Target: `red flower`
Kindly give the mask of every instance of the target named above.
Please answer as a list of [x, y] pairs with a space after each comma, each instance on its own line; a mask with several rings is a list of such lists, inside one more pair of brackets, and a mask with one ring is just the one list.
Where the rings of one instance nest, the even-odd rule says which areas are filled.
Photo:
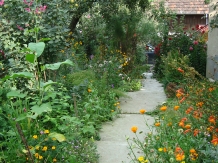
[[193, 44], [196, 45], [198, 44], [198, 41], [194, 41]]
[[189, 50], [192, 51], [193, 49], [194, 48], [190, 46]]

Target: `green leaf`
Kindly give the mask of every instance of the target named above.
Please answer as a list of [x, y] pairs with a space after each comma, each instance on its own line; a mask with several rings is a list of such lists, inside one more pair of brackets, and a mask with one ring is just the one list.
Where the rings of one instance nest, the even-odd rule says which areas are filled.
[[41, 55], [43, 52], [45, 47], [45, 43], [43, 42], [39, 42], [37, 43], [29, 43], [28, 45], [29, 49], [30, 49], [34, 52], [36, 52], [37, 56], [37, 57], [41, 56]]
[[17, 122], [25, 119], [27, 116], [23, 114], [24, 115], [20, 115], [18, 118], [17, 117], [15, 121], [17, 121]]
[[32, 78], [33, 76], [33, 74], [29, 72], [17, 72], [19, 73], [14, 73], [11, 75], [6, 75], [4, 78], [0, 79], [4, 81], [10, 78], [16, 78], [21, 77]]
[[35, 55], [33, 54], [27, 54], [26, 57], [26, 61], [29, 61], [30, 63], [34, 63], [35, 59]]
[[45, 69], [55, 70], [59, 69], [59, 67], [63, 64], [67, 64], [73, 66], [73, 62], [67, 59], [67, 60], [63, 62], [59, 62], [52, 64], [47, 64], [45, 65]]
[[40, 85], [42, 87], [45, 89], [46, 87], [53, 84], [57, 84], [57, 82], [54, 82], [50, 80], [49, 81], [45, 83], [41, 82]]
[[52, 111], [52, 108], [50, 104], [49, 103], [45, 103], [40, 106], [36, 105], [31, 108], [32, 109], [31, 112], [33, 112], [38, 115], [42, 114], [43, 112], [47, 112]]
[[42, 38], [38, 41], [41, 42], [52, 40], [49, 38]]
[[93, 125], [91, 125], [89, 126], [82, 127], [84, 128], [82, 130], [84, 134], [89, 133], [95, 134], [95, 129]]
[[22, 98], [26, 97], [26, 94], [19, 93], [21, 92], [19, 91], [13, 90], [9, 92], [8, 91], [7, 96], [8, 98], [13, 97], [17, 97]]
[[51, 138], [55, 138], [60, 142], [66, 141], [66, 137], [62, 134], [61, 134], [54, 132], [52, 134], [51, 132], [48, 136]]

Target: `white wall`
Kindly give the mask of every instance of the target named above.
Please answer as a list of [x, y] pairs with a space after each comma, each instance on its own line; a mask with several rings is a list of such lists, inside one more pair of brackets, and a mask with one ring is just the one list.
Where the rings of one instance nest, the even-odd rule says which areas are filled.
[[[212, 29], [209, 26], [208, 41], [207, 58], [207, 65], [206, 74], [207, 78], [211, 78], [215, 80], [218, 80], [218, 28], [210, 30]], [[214, 14], [218, 14], [218, 10], [214, 11], [213, 6], [214, 8], [214, 4], [218, 3], [218, 0], [212, 0], [212, 1], [209, 6], [210, 6], [210, 10], [209, 19], [210, 22], [212, 18], [213, 19]]]

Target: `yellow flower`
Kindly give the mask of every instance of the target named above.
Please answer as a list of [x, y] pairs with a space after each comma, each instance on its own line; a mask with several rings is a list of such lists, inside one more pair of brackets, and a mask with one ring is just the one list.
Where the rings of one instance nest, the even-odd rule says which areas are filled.
[[145, 109], [141, 109], [140, 112], [140, 114], [144, 114], [146, 112]]
[[131, 129], [132, 132], [135, 133], [137, 132], [138, 127], [137, 126], [133, 126]]
[[140, 162], [144, 161], [144, 157], [143, 156], [139, 156], [141, 157], [138, 157], [138, 161], [140, 161]]
[[57, 148], [54, 146], [52, 146], [52, 150], [55, 150]]
[[181, 161], [185, 159], [185, 155], [181, 153], [182, 154], [177, 154], [176, 157], [176, 161]]
[[55, 158], [54, 157], [53, 162], [57, 162], [57, 159]]
[[42, 150], [43, 151], [47, 151], [48, 148], [46, 147], [48, 146], [44, 146]]
[[45, 130], [44, 132], [45, 134], [49, 134], [49, 130]]
[[43, 156], [39, 155], [39, 159], [43, 159]]
[[179, 106], [174, 106], [174, 110], [178, 111], [177, 110], [181, 107]]
[[159, 148], [158, 151], [161, 152], [163, 151], [163, 148]]
[[180, 162], [183, 163], [185, 163], [185, 161]]
[[163, 106], [159, 109], [162, 111], [166, 111], [167, 110], [167, 106]]
[[38, 150], [39, 150], [39, 146], [36, 146], [35, 149]]
[[87, 93], [89, 93], [93, 92], [92, 91], [89, 87], [87, 91], [89, 92]]
[[33, 135], [33, 139], [37, 139], [39, 137], [37, 135]]
[[37, 153], [35, 153], [35, 157], [38, 158], [39, 158], [39, 154]]

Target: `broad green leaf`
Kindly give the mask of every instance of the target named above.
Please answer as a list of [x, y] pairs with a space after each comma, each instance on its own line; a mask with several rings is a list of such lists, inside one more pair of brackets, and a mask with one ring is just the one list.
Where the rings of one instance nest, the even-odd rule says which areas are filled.
[[91, 125], [89, 126], [82, 127], [84, 128], [82, 130], [84, 134], [89, 133], [95, 134], [95, 129], [93, 125]]
[[61, 134], [54, 132], [52, 134], [51, 132], [48, 136], [51, 138], [55, 138], [60, 142], [66, 141], [66, 137], [62, 134]]
[[35, 55], [33, 54], [27, 54], [26, 57], [26, 61], [29, 61], [30, 63], [34, 63], [35, 59]]
[[33, 76], [33, 74], [29, 72], [17, 72], [19, 73], [14, 73], [11, 75], [6, 75], [4, 78], [0, 79], [4, 81], [10, 78], [16, 78], [21, 77], [32, 78]]
[[67, 59], [67, 60], [63, 62], [59, 62], [52, 64], [47, 64], [45, 65], [45, 69], [49, 69], [54, 70], [60, 69], [58, 68], [63, 64], [67, 64], [73, 66], [73, 62]]
[[31, 112], [33, 112], [37, 114], [38, 115], [42, 114], [43, 112], [47, 112], [52, 111], [51, 105], [49, 103], [45, 103], [40, 106], [36, 105], [31, 108]]
[[25, 119], [26, 117], [27, 119], [27, 116], [23, 114], [21, 115], [17, 118], [16, 118], [15, 122], [16, 120], [17, 122]]
[[20, 93], [20, 91], [13, 90], [9, 92], [8, 91], [7, 96], [8, 98], [12, 97], [16, 97], [23, 98], [27, 95], [25, 94]]
[[44, 89], [48, 86], [53, 84], [57, 84], [57, 82], [54, 82], [50, 80], [49, 81], [45, 83], [43, 82], [40, 83], [40, 86], [44, 88]]
[[45, 43], [43, 42], [39, 42], [37, 43], [30, 43], [28, 44], [28, 48], [32, 50], [34, 52], [36, 52], [37, 56], [37, 57], [41, 56], [41, 55], [43, 52], [45, 47]]

